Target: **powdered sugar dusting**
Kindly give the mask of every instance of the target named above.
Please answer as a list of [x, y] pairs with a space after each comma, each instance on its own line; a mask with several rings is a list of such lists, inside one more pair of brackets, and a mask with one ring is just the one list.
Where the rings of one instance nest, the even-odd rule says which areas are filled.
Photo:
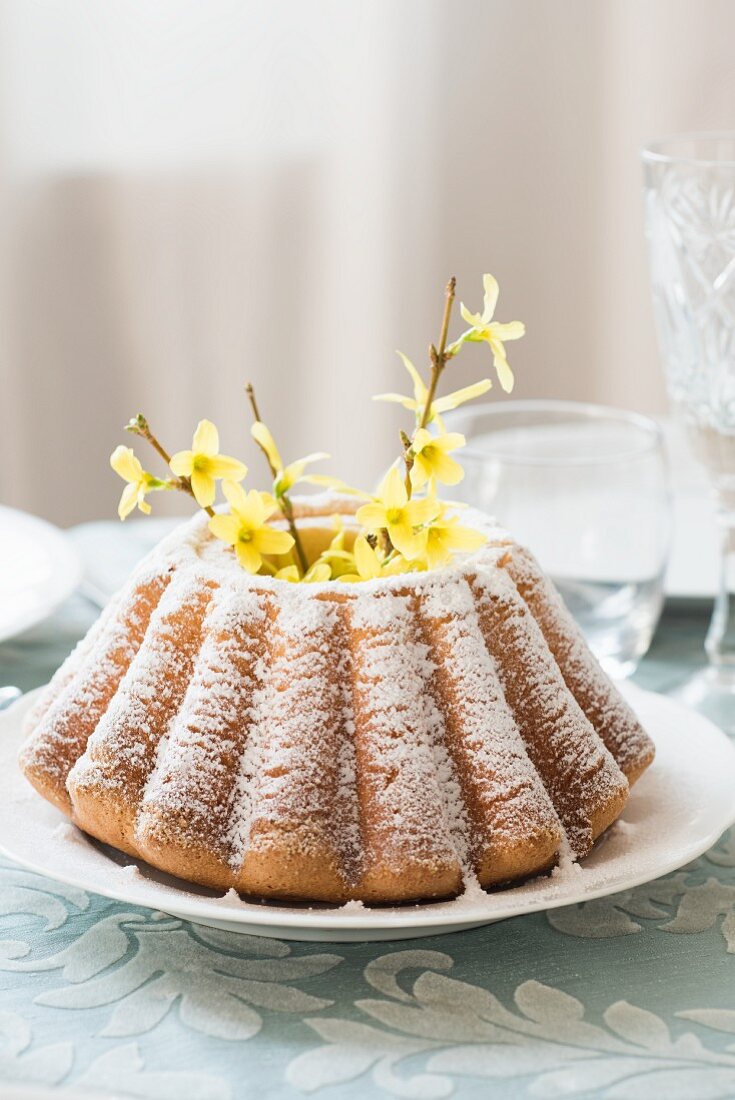
[[446, 748], [442, 715], [429, 689], [434, 671], [428, 647], [419, 634], [410, 596], [386, 594], [368, 600], [356, 599], [350, 604], [351, 642], [354, 648], [356, 732], [355, 736], [366, 859], [392, 871], [423, 860], [428, 866], [471, 868], [469, 822], [456, 772]]
[[141, 568], [118, 598], [113, 601], [54, 678], [41, 698], [42, 708], [35, 712], [37, 724], [23, 753], [25, 765], [45, 772], [60, 794], [64, 794], [64, 785], [71, 767], [85, 750], [89, 737], [106, 711], [124, 674], [139, 649], [152, 612], [169, 580], [168, 570]]
[[210, 604], [203, 625], [203, 640], [180, 710], [172, 722], [167, 736], [159, 742], [155, 765], [146, 784], [137, 826], [138, 835], [144, 843], [154, 838], [158, 844], [168, 842], [186, 846], [207, 846], [226, 862], [233, 854], [226, 840], [235, 797], [236, 773], [253, 720], [253, 695], [258, 685], [256, 666], [262, 657], [268, 616], [258, 593], [221, 586]]
[[306, 586], [293, 586], [296, 591], [278, 607], [258, 673], [259, 685], [253, 700], [253, 723], [240, 763], [230, 833], [234, 864], [245, 862], [249, 851], [275, 842], [271, 838], [285, 828], [293, 843], [305, 853], [313, 846], [331, 848], [340, 864], [346, 881], [354, 878], [361, 848], [355, 794], [355, 772], [352, 719], [346, 646], [339, 603], [312, 597]]
[[464, 797], [474, 808], [473, 847], [475, 866], [485, 865], [485, 873], [491, 874], [505, 848], [517, 857], [522, 843], [542, 842], [541, 862], [550, 860], [563, 832], [556, 813], [538, 774], [530, 760], [517, 725], [503, 695], [498, 671], [479, 628], [473, 592], [465, 579], [450, 577], [426, 592], [419, 606], [419, 618], [425, 623], [437, 666], [437, 683], [450, 733], [450, 748], [463, 781]]
[[[299, 867], [310, 866], [325, 876], [322, 896], [374, 899], [450, 894], [463, 882], [469, 901], [526, 847], [542, 866], [561, 851], [557, 878], [576, 873], [572, 852], [589, 849], [594, 814], [618, 813], [626, 792], [626, 782], [592, 725], [618, 736], [617, 759], [641, 759], [646, 737], [608, 683], [555, 594], [516, 547], [508, 564], [509, 535], [469, 509], [462, 520], [486, 534], [488, 545], [435, 573], [402, 575], [359, 584], [295, 585], [242, 572], [229, 548], [211, 537], [202, 514], [164, 540], [56, 677], [33, 719], [32, 757], [59, 787], [75, 760], [68, 786], [77, 810], [90, 798], [131, 824], [125, 842], [153, 863], [177, 853], [194, 878], [203, 859], [219, 885], [243, 888], [252, 856], [294, 878], [294, 889], [308, 895], [309, 881], [299, 886]], [[305, 525], [319, 526], [340, 501], [325, 496], [296, 507]]]
[[76, 763], [69, 776], [70, 791], [83, 785], [98, 798], [102, 789], [115, 790], [126, 804], [132, 804], [142, 796], [144, 786], [154, 762], [158, 741], [167, 735], [169, 723], [175, 715], [190, 679], [194, 657], [200, 646], [201, 623], [212, 589], [195, 574], [186, 571], [175, 574], [154, 612], [144, 639], [109, 706], [88, 741], [86, 752]]
[[653, 758], [653, 745], [630, 707], [604, 672], [589, 648], [579, 627], [553, 584], [544, 574], [531, 554], [526, 550], [515, 547], [506, 567], [539, 624], [569, 688], [623, 771], [636, 776]]
[[503, 689], [526, 743], [528, 752], [548, 791], [565, 828], [573, 851], [583, 855], [590, 849], [593, 839], [593, 819], [601, 806], [611, 805], [612, 817], [617, 816], [627, 797], [627, 781], [568, 689], [538, 626], [512, 581], [504, 569], [478, 569], [474, 585], [481, 626], [488, 648], [497, 662]]

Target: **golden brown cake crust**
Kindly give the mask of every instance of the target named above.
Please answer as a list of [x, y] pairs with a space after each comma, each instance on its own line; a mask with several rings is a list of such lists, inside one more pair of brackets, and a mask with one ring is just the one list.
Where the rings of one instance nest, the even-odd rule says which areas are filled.
[[[481, 516], [468, 512], [465, 518], [488, 535], [488, 547], [438, 573], [405, 575], [357, 585], [293, 585], [243, 573], [198, 517], [159, 545], [60, 670], [31, 712], [20, 764], [35, 788], [93, 836], [170, 873], [214, 888], [267, 897], [380, 903], [453, 896], [475, 877], [485, 887], [521, 880], [552, 867], [563, 848], [581, 857], [624, 808], [629, 786], [653, 758], [652, 743], [593, 658], [573, 621], [532, 557]], [[338, 508], [349, 521], [356, 502], [322, 496], [298, 506], [307, 529]]]

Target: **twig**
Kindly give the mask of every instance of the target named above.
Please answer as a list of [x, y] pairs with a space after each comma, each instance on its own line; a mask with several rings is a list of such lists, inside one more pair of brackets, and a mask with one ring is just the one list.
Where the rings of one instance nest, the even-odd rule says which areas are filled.
[[[308, 563], [294, 518], [293, 507], [287, 493], [281, 493], [277, 498], [277, 502], [282, 513], [287, 522], [290, 533], [293, 539], [302, 575], [303, 577], [308, 569]], [[256, 422], [262, 422], [253, 385], [249, 383], [244, 387]], [[272, 476], [275, 482], [281, 471], [275, 468], [267, 451], [257, 443], [265, 457]]]
[[430, 345], [430, 356], [432, 365], [430, 383], [423, 413], [418, 425], [420, 429], [426, 427], [431, 415], [431, 411], [439, 379], [449, 357], [446, 352], [446, 343], [456, 287], [456, 279], [453, 275], [446, 286], [444, 311], [438, 346]]

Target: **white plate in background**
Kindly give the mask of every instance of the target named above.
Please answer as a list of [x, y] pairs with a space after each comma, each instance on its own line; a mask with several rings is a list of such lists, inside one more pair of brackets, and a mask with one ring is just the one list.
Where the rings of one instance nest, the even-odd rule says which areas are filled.
[[184, 516], [176, 518], [131, 518], [123, 524], [114, 520], [108, 520], [84, 523], [70, 529], [69, 535], [83, 563], [83, 594], [102, 608], [114, 593], [123, 585], [141, 559], [164, 537], [189, 517]]
[[682, 867], [712, 846], [735, 818], [735, 747], [719, 729], [702, 717], [665, 698], [624, 684], [622, 689], [657, 745], [656, 761], [635, 786], [623, 815], [580, 866], [559, 875], [540, 877], [517, 887], [471, 898], [396, 907], [331, 907], [315, 903], [311, 906], [240, 899], [233, 891], [223, 896], [175, 878], [90, 839], [32, 789], [16, 765], [23, 718], [36, 693], [31, 693], [0, 715], [0, 851], [27, 868], [81, 889], [220, 929], [263, 936], [323, 942], [381, 941], [413, 938], [473, 928], [510, 917], [587, 901], [631, 888]]
[[24, 631], [44, 619], [75, 590], [81, 578], [81, 565], [78, 553], [66, 533], [36, 516], [0, 505], [0, 641], [6, 640]]

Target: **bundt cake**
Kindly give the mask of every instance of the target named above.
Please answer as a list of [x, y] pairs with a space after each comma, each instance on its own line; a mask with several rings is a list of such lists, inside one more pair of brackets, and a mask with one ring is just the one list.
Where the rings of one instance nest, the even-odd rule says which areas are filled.
[[[653, 759], [653, 744], [592, 656], [574, 621], [530, 554], [481, 516], [468, 510], [462, 521], [487, 534], [487, 546], [437, 571], [412, 573], [360, 583], [296, 584], [243, 572], [200, 514], [162, 542], [140, 567], [56, 675], [30, 715], [21, 763], [29, 782], [87, 833], [166, 872], [213, 888], [272, 898], [381, 902], [450, 897], [475, 876], [483, 887], [510, 883], [552, 868], [563, 850], [581, 858], [622, 811], [632, 784]], [[297, 504], [303, 539], [317, 549], [332, 537], [323, 517], [340, 510], [349, 529], [354, 503], [323, 494]]]

